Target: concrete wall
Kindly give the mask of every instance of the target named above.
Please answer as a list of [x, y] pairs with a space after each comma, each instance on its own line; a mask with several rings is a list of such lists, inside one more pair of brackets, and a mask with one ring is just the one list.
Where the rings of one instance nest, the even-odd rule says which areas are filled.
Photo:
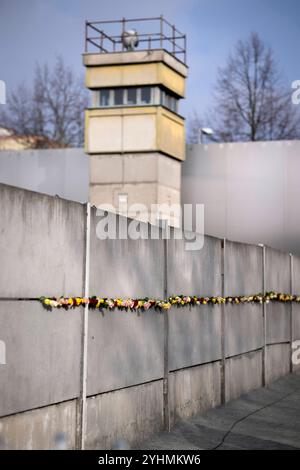
[[69, 149], [44, 149], [30, 150], [10, 151], [0, 150], [0, 183], [2, 183], [54, 196], [57, 195], [66, 199], [83, 203], [88, 201], [89, 189], [89, 160], [82, 148], [71, 148]]
[[1, 265], [6, 267], [0, 270], [0, 298], [23, 298], [38, 297], [44, 295], [53, 296], [62, 295], [78, 295], [82, 294], [84, 265], [84, 242], [85, 232], [84, 207], [80, 204], [0, 184], [0, 195], [1, 205], [0, 210], [1, 222]]
[[[262, 385], [264, 377], [267, 384], [291, 370], [291, 339], [300, 339], [300, 310], [298, 305], [272, 303], [264, 307], [258, 304], [202, 306], [182, 309], [173, 307], [167, 314], [155, 311], [141, 312], [108, 312], [90, 311], [88, 332], [87, 417], [86, 448], [112, 448], [120, 437], [132, 445], [163, 428], [163, 378], [167, 380], [169, 391], [169, 410], [171, 423], [187, 418]], [[82, 295], [84, 282], [86, 207], [78, 204], [0, 184], [1, 205], [0, 217], [1, 251], [0, 296], [0, 339], [6, 348], [6, 364], [0, 364], [0, 446], [24, 449], [53, 448], [58, 437], [63, 432], [67, 448], [75, 448], [78, 442], [79, 404], [83, 354], [82, 342], [83, 324], [83, 309], [46, 311], [35, 299], [42, 295]], [[270, 248], [265, 248], [265, 268], [262, 247], [226, 241], [224, 245], [220, 239], [206, 236], [203, 249], [199, 251], [186, 251], [183, 240], [171, 238], [168, 242], [167, 275], [167, 294], [208, 295], [244, 295], [262, 292], [265, 278], [266, 290], [290, 291], [291, 283], [295, 293], [300, 293], [300, 258], [294, 257]], [[99, 240], [96, 235], [99, 218], [92, 207], [89, 284], [90, 294], [113, 297], [143, 297], [164, 298], [166, 252], [160, 229], [154, 229], [158, 239], [122, 240]], [[149, 236], [150, 227], [142, 223], [143, 233]], [[266, 344], [264, 340], [264, 313], [266, 313]], [[128, 225], [132, 222], [118, 216], [118, 220]]]
[[287, 252], [291, 252], [300, 255], [300, 187], [298, 178], [300, 167], [299, 153], [300, 149], [300, 141], [292, 141], [254, 142], [218, 144], [201, 145], [203, 144], [188, 145], [186, 161], [182, 164], [182, 203], [205, 204], [205, 232], [213, 236], [255, 244], [262, 243]]
[[[186, 160], [182, 165], [182, 182], [181, 187], [182, 203], [205, 204], [205, 233], [218, 237], [253, 244], [263, 243], [278, 249], [300, 255], [300, 211], [298, 202], [300, 198], [300, 187], [298, 178], [300, 167], [299, 155], [300, 149], [300, 141], [277, 141], [198, 145], [186, 145]], [[89, 198], [89, 160], [82, 149], [51, 149], [47, 150], [0, 151], [0, 182], [69, 199], [74, 201], [87, 202]], [[110, 175], [112, 186], [111, 191], [105, 191], [105, 183], [91, 188], [91, 199], [108, 203], [112, 198], [112, 191], [119, 192], [122, 167], [118, 161], [118, 156], [113, 156], [111, 160], [104, 162], [106, 173]], [[170, 200], [177, 202], [178, 196], [177, 171], [169, 170], [164, 170], [164, 180], [158, 182], [159, 193], [158, 203]], [[148, 182], [143, 170], [138, 176], [138, 182], [142, 184], [138, 196], [141, 202], [146, 203], [156, 197], [157, 185]], [[129, 196], [137, 198], [136, 178], [129, 163], [124, 162], [124, 177], [131, 181], [126, 190]], [[176, 188], [168, 184], [171, 177], [165, 178], [165, 173], [171, 171], [176, 174]], [[153, 175], [153, 166], [147, 163], [147, 171]], [[134, 165], [135, 169], [141, 167], [135, 160]], [[145, 159], [141, 153], [141, 166]], [[87, 61], [95, 59], [86, 56]], [[112, 159], [115, 168], [111, 170]]]

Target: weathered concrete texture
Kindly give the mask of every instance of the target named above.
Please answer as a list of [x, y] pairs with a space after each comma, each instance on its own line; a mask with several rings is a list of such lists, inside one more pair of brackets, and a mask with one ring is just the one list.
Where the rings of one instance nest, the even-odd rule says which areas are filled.
[[226, 360], [225, 366], [226, 388], [225, 392], [226, 400], [227, 401], [237, 398], [241, 395], [259, 387], [262, 385], [262, 351], [255, 351], [249, 353], [234, 357]]
[[91, 311], [89, 323], [88, 370], [88, 395], [93, 395], [162, 378], [163, 374], [163, 351], [164, 339], [163, 335], [164, 321], [162, 313], [150, 311], [141, 313], [118, 311], [100, 313]]
[[266, 383], [270, 383], [278, 378], [283, 376], [289, 373], [290, 361], [290, 344], [275, 344], [267, 347], [266, 350]]
[[293, 322], [293, 327], [292, 325], [293, 331], [293, 340], [300, 340], [300, 304], [293, 304], [292, 308]]
[[169, 317], [169, 370], [174, 370], [197, 365], [217, 360], [221, 358], [221, 340], [220, 336], [221, 312], [221, 306], [195, 306], [190, 309], [173, 307], [168, 313]]
[[59, 149], [29, 149], [17, 151], [13, 150], [9, 151], [1, 150], [0, 157], [0, 182], [6, 184], [29, 190], [54, 196], [56, 195], [69, 200], [84, 203], [88, 202], [89, 174], [89, 159], [82, 148], [63, 148]]
[[228, 357], [241, 354], [246, 352], [255, 350], [261, 348], [263, 343], [262, 330], [262, 306], [257, 304], [232, 305], [228, 304], [225, 307], [225, 356]]
[[272, 248], [266, 247], [266, 291], [273, 291], [277, 292], [290, 293], [290, 255], [286, 253], [276, 250]]
[[[292, 307], [293, 329], [293, 340], [300, 340], [300, 304], [296, 304], [294, 303]], [[293, 294], [300, 294], [300, 257], [293, 256]]]
[[293, 264], [293, 271], [292, 275], [293, 279], [292, 278], [293, 290], [293, 294], [297, 294], [300, 293], [300, 257], [298, 256], [293, 256], [292, 262]]
[[206, 364], [199, 366], [181, 370], [171, 373], [169, 378], [170, 408], [170, 417], [173, 424], [180, 419], [187, 419], [200, 412], [203, 412], [220, 404], [221, 393], [220, 388], [220, 362], [215, 362], [210, 364]]
[[[112, 239], [100, 240], [98, 237], [100, 230], [97, 226], [101, 219], [96, 213], [96, 209], [92, 207], [91, 220], [91, 249], [90, 272], [90, 295], [100, 295], [112, 297], [146, 297], [163, 298], [163, 241], [159, 239], [150, 239], [150, 228], [147, 224], [141, 223], [140, 228], [149, 239], [140, 239], [136, 240], [128, 238], [124, 240]], [[133, 227], [132, 221], [118, 216], [116, 221], [125, 221], [125, 227]], [[151, 229], [159, 236], [159, 231], [156, 226]]]
[[55, 310], [51, 312], [45, 310], [39, 302], [27, 301], [0, 301], [0, 325], [1, 339], [6, 345], [6, 365], [0, 365], [0, 388], [1, 392], [0, 409], [0, 416], [6, 415], [72, 399], [79, 395], [80, 375], [81, 319], [82, 310], [71, 311]]
[[290, 341], [290, 326], [291, 304], [287, 303], [288, 304], [272, 302], [266, 305], [266, 338], [267, 344], [271, 344]]
[[0, 184], [0, 199], [1, 265], [6, 268], [0, 270], [0, 297], [38, 297], [44, 295], [54, 296], [61, 295], [80, 295], [82, 291], [83, 279], [84, 227], [84, 205]]
[[75, 449], [76, 427], [76, 400], [66, 402], [46, 407], [39, 409], [25, 412], [6, 417], [0, 419], [0, 449], [21, 450], [54, 450], [61, 444], [67, 449]]
[[300, 449], [300, 375], [293, 374], [279, 380], [266, 388], [261, 388], [228, 403], [224, 406], [213, 409], [204, 414], [200, 414], [188, 421], [181, 421], [169, 433], [165, 432], [157, 434], [139, 445], [139, 449], [180, 450], [184, 449], [191, 450], [203, 449], [238, 450], [246, 449], [253, 450], [287, 450]]
[[251, 245], [228, 241], [226, 241], [225, 262], [225, 295], [248, 295], [262, 292], [263, 288], [263, 275], [262, 271], [263, 253], [262, 247]]
[[181, 170], [181, 166], [180, 162], [172, 158], [167, 157], [159, 153], [134, 153], [130, 154], [117, 154], [97, 155], [89, 156], [90, 164], [90, 180], [91, 184], [109, 184], [113, 183], [118, 184], [128, 184], [155, 183], [165, 185], [180, 190]]
[[204, 247], [200, 250], [186, 250], [185, 244], [189, 245], [190, 242], [184, 240], [175, 240], [172, 235], [169, 244], [168, 284], [169, 294], [174, 294], [183, 293], [187, 295], [201, 295], [205, 296], [212, 295], [220, 295], [221, 289], [221, 240], [209, 236], [205, 236], [204, 241]]
[[288, 141], [228, 143], [195, 144], [187, 146], [187, 157], [182, 166], [182, 203], [195, 204], [201, 202], [205, 207], [205, 232], [214, 236], [231, 240], [256, 244], [261, 243], [286, 251], [300, 254], [300, 188], [298, 176], [300, 169], [300, 161], [298, 157], [300, 150], [300, 140]]
[[124, 440], [129, 444], [133, 444], [147, 438], [152, 434], [161, 430], [163, 423], [163, 384], [162, 380], [99, 395], [88, 399], [87, 404], [87, 438], [86, 445], [87, 449], [110, 449], [117, 445], [117, 441]]

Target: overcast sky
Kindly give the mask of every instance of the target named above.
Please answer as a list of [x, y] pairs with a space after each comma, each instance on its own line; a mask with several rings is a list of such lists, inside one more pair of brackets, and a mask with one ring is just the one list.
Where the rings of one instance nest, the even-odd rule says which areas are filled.
[[5, 80], [8, 91], [23, 81], [30, 83], [35, 63], [47, 61], [51, 64], [59, 53], [79, 73], [83, 73], [81, 58], [84, 42], [84, 20], [118, 19], [123, 17], [156, 16], [162, 14], [182, 31], [187, 33], [189, 74], [186, 103], [180, 109], [187, 117], [192, 115], [194, 109], [201, 112], [210, 104], [218, 66], [223, 65], [229, 52], [237, 40], [246, 37], [252, 31], [257, 31], [263, 39], [273, 47], [278, 62], [289, 85], [293, 80], [300, 79], [300, 63], [299, 59], [300, 41], [300, 0], [131, 0], [0, 0], [0, 80]]

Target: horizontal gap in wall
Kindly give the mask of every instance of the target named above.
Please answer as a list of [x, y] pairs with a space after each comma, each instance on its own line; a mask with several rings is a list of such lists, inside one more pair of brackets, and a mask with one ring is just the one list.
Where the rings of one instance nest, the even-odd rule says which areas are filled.
[[222, 359], [220, 358], [215, 360], [206, 362], [198, 363], [194, 365], [186, 366], [178, 369], [170, 370], [169, 373], [172, 373], [185, 370], [194, 368], [210, 364], [215, 364], [213, 363], [221, 362]]
[[262, 351], [262, 347], [258, 348], [251, 350], [241, 353], [229, 356], [226, 356], [225, 360], [230, 359], [241, 356], [255, 352], [257, 352]]
[[80, 398], [78, 397], [74, 397], [62, 401], [50, 403], [45, 405], [38, 406], [24, 410], [22, 410], [4, 415], [0, 415], [0, 422], [1, 420], [2, 419], [7, 418], [18, 415], [26, 413], [32, 412], [51, 407], [60, 405], [66, 403], [71, 402], [75, 402]]
[[111, 393], [128, 389], [132, 388], [149, 384], [162, 381], [163, 379], [163, 377], [160, 378], [151, 380], [144, 382], [126, 386], [105, 391], [90, 395], [87, 395], [87, 398], [91, 398], [96, 397], [100, 395], [103, 395]]
[[289, 345], [291, 344], [290, 341], [280, 341], [282, 342], [267, 343], [266, 346], [270, 346], [277, 345], [285, 344]]

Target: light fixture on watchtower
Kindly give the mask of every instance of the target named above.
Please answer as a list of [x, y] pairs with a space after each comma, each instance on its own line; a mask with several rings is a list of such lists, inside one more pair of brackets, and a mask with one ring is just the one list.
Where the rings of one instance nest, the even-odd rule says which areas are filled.
[[139, 43], [139, 39], [137, 31], [134, 29], [130, 29], [128, 30], [123, 32], [121, 37], [122, 43], [124, 47], [127, 51], [132, 51], [137, 47]]

